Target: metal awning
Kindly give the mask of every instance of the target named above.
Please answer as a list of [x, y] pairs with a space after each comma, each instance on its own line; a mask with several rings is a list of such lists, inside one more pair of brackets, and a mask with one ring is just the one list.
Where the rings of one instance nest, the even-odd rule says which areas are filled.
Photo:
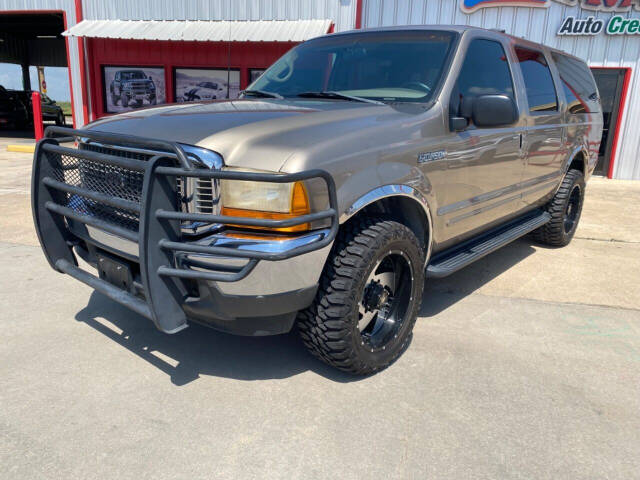
[[186, 20], [182, 21], [168, 20], [84, 20], [65, 31], [63, 35], [68, 36], [98, 38], [173, 41], [215, 41], [252, 42], [299, 42], [328, 33], [332, 23], [330, 19], [312, 19], [308, 20], [226, 21], [214, 21]]

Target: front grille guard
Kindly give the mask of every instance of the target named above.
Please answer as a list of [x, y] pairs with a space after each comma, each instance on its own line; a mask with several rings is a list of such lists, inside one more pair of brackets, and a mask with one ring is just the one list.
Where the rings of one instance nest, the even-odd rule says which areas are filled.
[[[186, 317], [181, 305], [188, 295], [183, 280], [202, 280], [232, 282], [246, 278], [259, 261], [278, 261], [320, 249], [332, 243], [339, 228], [336, 188], [332, 177], [324, 170], [312, 170], [291, 174], [277, 174], [195, 169], [179, 144], [173, 142], [100, 132], [50, 126], [36, 148], [32, 176], [32, 209], [37, 235], [48, 261], [54, 269], [71, 276], [153, 321], [158, 328], [167, 333], [178, 332], [187, 326]], [[176, 191], [177, 177], [186, 177], [284, 183], [320, 178], [326, 183], [329, 201], [329, 209], [285, 220], [256, 219], [180, 211]], [[65, 218], [114, 234], [138, 244], [141, 278], [146, 301], [95, 276], [80, 269], [72, 249], [78, 240], [66, 226]], [[331, 225], [328, 234], [317, 241], [283, 252], [267, 252], [196, 244], [181, 239], [180, 225], [183, 220], [269, 228], [288, 227], [330, 218]], [[61, 167], [56, 163], [61, 155], [99, 162], [112, 166], [144, 172], [142, 201], [138, 203], [55, 180], [54, 171]], [[140, 216], [139, 231], [135, 232], [94, 216], [86, 215], [67, 206], [65, 200], [70, 193], [111, 207], [132, 212]], [[146, 162], [85, 150], [64, 147], [59, 144], [80, 138], [163, 151]], [[207, 264], [207, 270], [194, 270], [176, 261], [177, 253], [197, 253], [247, 259], [247, 263], [237, 267]], [[55, 133], [64, 138], [50, 138]]]

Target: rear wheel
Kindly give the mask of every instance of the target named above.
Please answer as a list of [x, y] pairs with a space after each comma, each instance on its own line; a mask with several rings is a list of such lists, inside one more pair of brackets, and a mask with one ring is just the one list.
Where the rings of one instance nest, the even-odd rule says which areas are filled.
[[546, 210], [551, 216], [551, 220], [546, 224], [538, 229], [534, 233], [534, 238], [540, 242], [552, 246], [565, 246], [570, 242], [574, 235], [578, 225], [581, 214], [584, 199], [585, 187], [585, 183], [583, 173], [577, 170], [569, 170], [565, 176], [560, 187], [553, 198], [547, 205]]
[[345, 226], [337, 238], [324, 270], [314, 304], [299, 314], [298, 327], [302, 340], [310, 352], [328, 364], [353, 374], [368, 374], [385, 368], [400, 355], [408, 344], [420, 306], [424, 279], [423, 275], [424, 261], [423, 249], [412, 231], [402, 224], [388, 220], [374, 219], [362, 217]]
[[57, 116], [55, 121], [56, 125], [60, 126], [64, 126], [66, 122], [65, 123], [65, 118], [62, 112], [58, 112]]

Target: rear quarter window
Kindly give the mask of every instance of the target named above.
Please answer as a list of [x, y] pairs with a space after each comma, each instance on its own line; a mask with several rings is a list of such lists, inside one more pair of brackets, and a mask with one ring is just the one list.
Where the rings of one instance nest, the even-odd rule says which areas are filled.
[[568, 106], [568, 112], [572, 114], [577, 114], [599, 112], [601, 107], [598, 101], [598, 94], [596, 84], [590, 69], [584, 62], [556, 52], [552, 52], [552, 58], [558, 70], [562, 83], [562, 87]]
[[558, 111], [557, 96], [551, 73], [544, 54], [540, 51], [530, 49], [521, 47], [515, 47], [516, 56], [523, 75], [530, 113], [549, 113]]

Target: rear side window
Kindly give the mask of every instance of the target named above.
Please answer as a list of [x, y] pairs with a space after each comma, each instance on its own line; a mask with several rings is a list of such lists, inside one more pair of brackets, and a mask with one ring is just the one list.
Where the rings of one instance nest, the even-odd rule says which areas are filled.
[[562, 83], [562, 87], [567, 101], [569, 113], [576, 114], [596, 112], [600, 111], [597, 89], [592, 73], [585, 63], [573, 58], [554, 52], [552, 52], [552, 58], [558, 69]]
[[528, 49], [516, 46], [515, 50], [518, 62], [522, 70], [529, 107], [530, 112], [554, 112], [558, 110], [557, 96], [551, 73], [546, 60], [542, 52]]
[[480, 95], [499, 94], [506, 95], [513, 99], [513, 83], [505, 52], [501, 44], [495, 41], [482, 39], [472, 40], [468, 48], [464, 62], [451, 98], [450, 111], [455, 115], [459, 114], [462, 99]]

